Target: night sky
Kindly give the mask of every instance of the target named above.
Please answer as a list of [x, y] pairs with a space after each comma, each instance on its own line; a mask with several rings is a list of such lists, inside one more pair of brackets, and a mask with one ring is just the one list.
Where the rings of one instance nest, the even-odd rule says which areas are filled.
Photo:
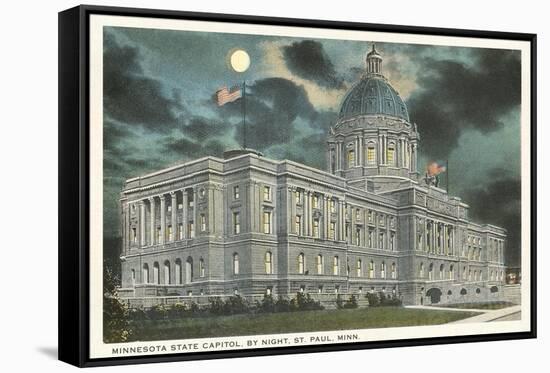
[[[222, 156], [223, 151], [240, 147], [242, 115], [239, 101], [218, 108], [213, 98], [217, 88], [247, 82], [247, 146], [263, 152], [265, 156], [276, 159], [289, 159], [325, 170], [325, 138], [329, 127], [334, 124], [343, 96], [364, 70], [364, 56], [371, 47], [370, 43], [350, 41], [106, 27], [104, 33], [104, 236], [114, 242], [119, 234], [118, 199], [125, 179], [207, 155]], [[421, 138], [419, 165], [422, 170], [429, 160], [449, 161], [450, 193], [460, 197], [471, 206], [470, 216], [474, 221], [504, 226], [508, 231], [507, 265], [519, 265], [520, 199], [520, 51], [416, 45], [376, 42], [376, 48], [384, 57], [383, 72], [407, 104], [411, 121], [417, 123]], [[228, 53], [236, 48], [246, 49], [251, 59], [250, 68], [243, 74], [236, 73], [228, 66]]]

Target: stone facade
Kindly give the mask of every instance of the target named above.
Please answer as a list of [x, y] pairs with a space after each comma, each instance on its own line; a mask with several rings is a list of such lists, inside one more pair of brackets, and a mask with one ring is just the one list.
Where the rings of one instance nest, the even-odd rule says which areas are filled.
[[359, 83], [352, 88], [344, 100], [340, 117], [327, 136], [327, 171], [318, 170], [292, 161], [267, 159], [257, 152], [247, 150], [227, 152], [225, 158], [206, 157], [126, 181], [121, 197], [122, 261], [122, 293], [129, 297], [230, 295], [259, 296], [266, 294], [292, 296], [297, 292], [321, 294], [359, 294], [371, 291], [382, 291], [400, 298], [407, 304], [458, 303], [500, 299], [505, 279], [504, 255], [506, 230], [492, 225], [479, 225], [469, 220], [467, 204], [430, 183], [417, 170], [417, 155], [420, 139], [416, 124], [410, 123], [407, 110], [397, 93], [381, 73], [381, 56], [373, 50], [367, 57], [367, 70]]

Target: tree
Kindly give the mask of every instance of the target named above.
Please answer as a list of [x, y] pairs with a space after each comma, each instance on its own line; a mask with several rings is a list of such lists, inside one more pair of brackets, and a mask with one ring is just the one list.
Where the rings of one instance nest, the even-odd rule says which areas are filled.
[[106, 343], [126, 342], [132, 333], [131, 327], [129, 321], [129, 311], [127, 305], [120, 300], [117, 289], [117, 279], [110, 267], [105, 265], [104, 267], [103, 286], [104, 293], [103, 296], [103, 336], [105, 344]]

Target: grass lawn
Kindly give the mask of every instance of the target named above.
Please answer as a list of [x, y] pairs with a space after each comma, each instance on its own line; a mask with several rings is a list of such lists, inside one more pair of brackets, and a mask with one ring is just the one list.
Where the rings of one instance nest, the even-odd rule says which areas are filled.
[[154, 321], [150, 320], [136, 322], [137, 329], [131, 340], [155, 340], [248, 335], [338, 330], [411, 326], [442, 324], [477, 315], [479, 313], [471, 312], [417, 309], [412, 309], [397, 307], [378, 307], [372, 308], [310, 311], [258, 314], [245, 314], [228, 316], [208, 317], [192, 317], [170, 320], [164, 320]]
[[495, 310], [510, 307], [515, 305], [514, 303], [502, 301], [494, 301], [496, 302], [473, 303], [469, 303], [451, 304], [441, 305], [440, 307], [454, 308], [465, 309], [474, 309], [491, 310]]

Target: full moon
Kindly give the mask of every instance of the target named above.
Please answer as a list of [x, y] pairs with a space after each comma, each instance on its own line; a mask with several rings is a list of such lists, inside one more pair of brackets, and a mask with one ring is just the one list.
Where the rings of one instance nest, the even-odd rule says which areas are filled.
[[247, 70], [250, 64], [250, 58], [247, 52], [241, 49], [237, 50], [236, 50], [231, 54], [230, 61], [231, 67], [237, 72], [243, 72]]

